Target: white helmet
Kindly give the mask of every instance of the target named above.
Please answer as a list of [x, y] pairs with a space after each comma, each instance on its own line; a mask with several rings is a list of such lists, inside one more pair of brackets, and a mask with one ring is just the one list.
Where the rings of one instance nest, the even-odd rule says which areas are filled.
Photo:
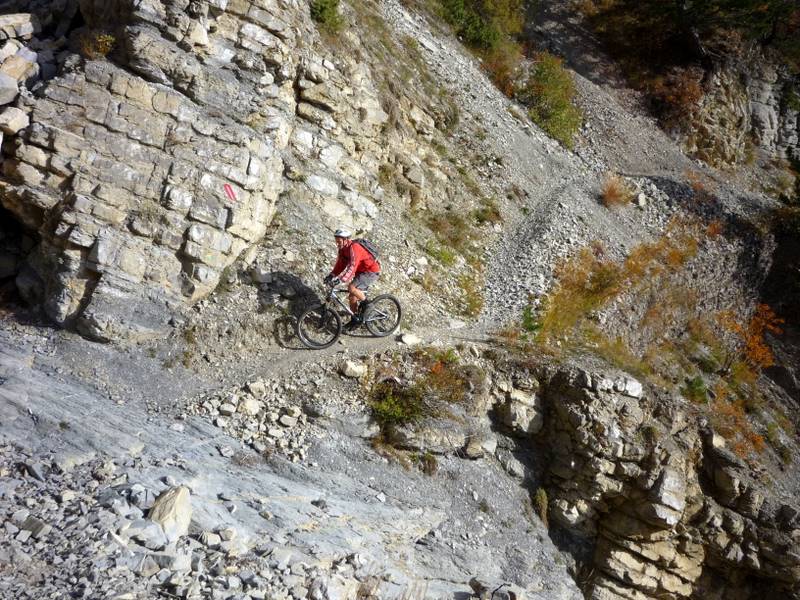
[[352, 234], [351, 231], [345, 228], [340, 228], [340, 229], [335, 230], [334, 237], [341, 238], [350, 238]]

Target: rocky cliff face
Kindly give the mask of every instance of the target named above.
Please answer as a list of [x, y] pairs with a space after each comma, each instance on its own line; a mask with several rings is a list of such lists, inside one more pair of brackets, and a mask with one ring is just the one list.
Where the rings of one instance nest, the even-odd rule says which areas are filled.
[[771, 159], [796, 159], [800, 154], [798, 120], [799, 109], [796, 78], [775, 63], [761, 56], [751, 56], [745, 63], [723, 67], [711, 74], [706, 85], [706, 94], [701, 101], [691, 127], [692, 132], [687, 141], [687, 149], [709, 164], [730, 165], [746, 162], [755, 148]]
[[[296, 58], [286, 45], [295, 35], [279, 17], [259, 12], [255, 22], [246, 21], [246, 13], [230, 16], [210, 40], [208, 5], [163, 6], [120, 3], [84, 3], [79, 9], [89, 28], [71, 40], [100, 61], [60, 53], [61, 75], [38, 86], [34, 96], [23, 91], [22, 104], [32, 123], [14, 138], [4, 162], [3, 202], [26, 226], [40, 234], [40, 243], [22, 276], [27, 294], [45, 303], [47, 312], [57, 323], [76, 323], [87, 334], [100, 339], [157, 332], [166, 322], [168, 311], [184, 300], [200, 298], [214, 288], [222, 269], [263, 235], [281, 189], [282, 161], [278, 152], [287, 140], [279, 134], [265, 135], [245, 123], [248, 114], [260, 108], [265, 87], [272, 85], [273, 97], [282, 92], [261, 57], [256, 65], [252, 54], [265, 48], [239, 30], [255, 32], [271, 45], [272, 66], [285, 65], [286, 70], [277, 69], [280, 83], [291, 82]], [[217, 60], [241, 39], [251, 49], [239, 48], [245, 68], [227, 69]], [[95, 54], [102, 30], [110, 38], [118, 64]], [[200, 48], [213, 48], [202, 64], [194, 52]], [[274, 115], [270, 132], [279, 130], [280, 115]], [[283, 39], [262, 28], [267, 20]]]
[[[179, 597], [390, 598], [424, 584], [420, 597], [492, 596], [575, 600], [582, 590], [592, 599], [796, 597], [800, 572], [796, 534], [799, 530], [792, 468], [764, 456], [766, 467], [737, 457], [679, 393], [681, 370], [659, 390], [587, 356], [557, 366], [538, 356], [501, 360], [486, 331], [515, 320], [546, 296], [558, 260], [599, 239], [595, 250], [619, 260], [643, 242], [677, 235], [670, 222], [695, 224], [694, 257], [668, 276], [677, 308], [660, 305], [655, 277], [632, 283], [593, 319], [638, 352], [687, 323], [680, 300], [696, 301], [697, 314], [733, 308], [747, 315], [764, 281], [779, 302], [796, 253], [795, 232], [782, 232], [777, 244], [754, 225], [771, 205], [706, 172], [718, 189], [692, 188], [684, 173], [699, 168], [643, 115], [634, 115], [588, 79], [575, 77], [587, 121], [573, 155], [548, 138], [490, 84], [476, 61], [426, 17], [392, 1], [342, 3], [342, 14], [353, 23], [335, 39], [321, 38], [304, 2], [288, 0], [18, 1], [0, 3], [0, 126], [4, 133], [0, 187], [0, 277], [57, 322], [96, 340], [144, 340], [142, 346], [98, 345], [0, 313], [0, 387], [3, 436], [13, 442], [0, 448], [0, 511], [9, 518], [0, 533], [0, 594], [61, 593], [78, 571], [84, 596], [163, 591]], [[263, 309], [292, 304], [330, 264], [329, 233], [342, 224], [370, 234], [385, 252], [383, 286], [399, 290], [415, 335], [377, 341], [353, 336], [313, 359], [272, 339], [284, 317]], [[732, 162], [745, 153], [747, 133], [755, 127], [766, 150], [778, 157], [796, 151], [796, 115], [782, 95], [789, 84], [778, 75], [747, 78], [720, 72], [701, 112], [697, 151]], [[419, 337], [457, 361], [461, 399], [429, 418], [381, 430], [369, 401], [370, 387], [384, 376], [401, 386], [420, 377]], [[610, 210], [598, 202], [598, 182], [610, 171], [633, 172], [636, 204]], [[188, 529], [148, 513], [157, 493], [190, 488], [193, 508]], [[652, 307], [665, 313], [665, 330], [641, 326]], [[783, 407], [792, 405], [778, 388], [765, 394]], [[797, 391], [796, 373], [786, 367], [787, 389]], [[61, 460], [96, 452], [75, 466]], [[443, 365], [424, 363], [427, 375]]]
[[746, 82], [750, 104], [753, 131], [757, 145], [771, 155], [779, 158], [800, 157], [800, 122], [797, 117], [800, 113], [800, 105], [796, 79], [774, 64], [755, 62], [755, 70], [746, 78]]
[[[23, 23], [5, 47], [20, 48], [8, 61], [29, 60], [30, 69], [18, 77], [19, 108], [5, 110], [20, 117], [12, 138], [5, 143], [2, 205], [41, 239], [20, 276], [19, 287], [31, 301], [43, 303], [48, 315], [59, 324], [73, 324], [90, 337], [103, 340], [143, 337], [162, 331], [173, 312], [213, 291], [223, 271], [264, 236], [280, 194], [310, 209], [311, 220], [320, 222], [315, 232], [345, 224], [363, 232], [371, 229], [383, 191], [378, 187], [379, 166], [403, 147], [387, 148], [378, 136], [390, 117], [383, 109], [367, 64], [314, 51], [318, 32], [300, 5], [268, 2], [171, 2], [142, 4], [121, 2], [65, 3], [61, 13], [22, 3], [34, 13], [18, 16]], [[406, 144], [401, 175], [410, 194], [418, 196], [425, 179], [413, 146]], [[435, 120], [421, 109], [413, 108], [400, 116], [411, 136], [431, 139]], [[71, 31], [55, 30], [69, 15], [85, 25]], [[82, 58], [68, 50], [81, 50]]]
[[[700, 597], [749, 598], [761, 593], [773, 597], [796, 597], [800, 571], [797, 541], [792, 532], [796, 530], [797, 510], [790, 481], [769, 482], [754, 476], [748, 465], [724, 446], [726, 442], [692, 414], [691, 408], [667, 397], [651, 395], [638, 381], [622, 374], [577, 369], [541, 375], [534, 385], [536, 400], [521, 398], [518, 393], [509, 396], [508, 410], [514, 415], [534, 411], [529, 417], [508, 419], [504, 423], [525, 440], [536, 440], [549, 451], [545, 470], [551, 517], [572, 532], [581, 531], [594, 547], [586, 592], [593, 600]], [[513, 380], [532, 377], [525, 372], [512, 369], [508, 376]]]

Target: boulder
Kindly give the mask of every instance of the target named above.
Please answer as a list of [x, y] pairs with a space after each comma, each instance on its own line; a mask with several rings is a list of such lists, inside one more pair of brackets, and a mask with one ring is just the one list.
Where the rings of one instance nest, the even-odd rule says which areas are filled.
[[29, 125], [29, 119], [26, 113], [15, 107], [6, 107], [0, 115], [0, 130], [9, 135], [14, 135]]
[[629, 377], [624, 377], [616, 380], [614, 383], [615, 390], [633, 398], [641, 398], [643, 391], [643, 385], [638, 381]]
[[247, 384], [247, 388], [250, 393], [257, 398], [263, 398], [266, 393], [266, 383], [262, 380], [257, 380]]
[[218, 409], [219, 413], [225, 416], [232, 416], [236, 411], [236, 405], [227, 402], [220, 405]]
[[494, 436], [487, 434], [476, 434], [469, 438], [463, 450], [465, 457], [472, 459], [478, 459], [488, 455], [493, 455], [497, 447], [497, 440]]
[[536, 434], [543, 428], [544, 420], [541, 399], [538, 395], [514, 388], [506, 396], [506, 401], [501, 407], [501, 417], [505, 425], [510, 428], [518, 435]]
[[19, 86], [16, 79], [0, 71], [0, 104], [9, 104], [15, 100], [19, 93]]
[[34, 15], [27, 13], [14, 13], [0, 16], [0, 40], [29, 36], [40, 31], [40, 27], [38, 21]]
[[169, 542], [173, 542], [188, 533], [192, 512], [189, 489], [184, 486], [177, 486], [164, 491], [156, 500], [149, 512], [148, 518], [161, 525]]
[[16, 54], [9, 58], [0, 65], [0, 72], [12, 78], [17, 82], [23, 84], [33, 80], [39, 75], [39, 67], [37, 62], [26, 57], [20, 54]]
[[119, 532], [120, 535], [132, 540], [150, 550], [159, 550], [165, 547], [169, 541], [161, 525], [149, 519], [137, 519], [122, 527]]
[[362, 363], [350, 360], [345, 360], [340, 366], [339, 370], [342, 375], [349, 378], [359, 378], [365, 375], [367, 371], [367, 366]]
[[262, 406], [261, 402], [255, 398], [248, 396], [242, 400], [239, 404], [238, 408], [238, 412], [243, 414], [252, 416], [257, 414], [261, 410]]
[[405, 333], [400, 336], [399, 341], [403, 344], [409, 346], [413, 346], [417, 345], [421, 343], [421, 339], [413, 333]]

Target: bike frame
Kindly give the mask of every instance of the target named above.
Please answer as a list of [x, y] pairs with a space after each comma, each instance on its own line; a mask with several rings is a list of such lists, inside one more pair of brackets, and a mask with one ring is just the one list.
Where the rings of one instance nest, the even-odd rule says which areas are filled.
[[[326, 304], [331, 305], [335, 303], [348, 315], [352, 317], [354, 314], [347, 303], [340, 298], [340, 296], [347, 294], [349, 289], [343, 288], [332, 287], [328, 293], [326, 301]], [[380, 316], [377, 316], [367, 319], [370, 322], [382, 317]], [[384, 317], [387, 315], [379, 313]]]
[[353, 316], [354, 314], [347, 303], [344, 302], [339, 296], [348, 293], [347, 288], [340, 288], [334, 287], [329, 290], [326, 302], [330, 304], [334, 301], [338, 304], [341, 309], [345, 311], [348, 315]]

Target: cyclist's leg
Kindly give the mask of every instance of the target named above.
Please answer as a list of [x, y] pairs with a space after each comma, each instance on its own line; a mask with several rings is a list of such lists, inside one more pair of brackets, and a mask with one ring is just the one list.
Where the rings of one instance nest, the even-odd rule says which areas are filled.
[[365, 293], [356, 286], [355, 282], [351, 282], [348, 286], [348, 291], [349, 295], [348, 298], [351, 311], [355, 314], [358, 312], [358, 307], [360, 302], [364, 300], [366, 297]]
[[358, 274], [348, 286], [349, 298], [351, 310], [358, 315], [359, 303], [366, 301], [366, 292], [369, 288], [378, 278], [378, 273], [368, 272], [363, 272]]

